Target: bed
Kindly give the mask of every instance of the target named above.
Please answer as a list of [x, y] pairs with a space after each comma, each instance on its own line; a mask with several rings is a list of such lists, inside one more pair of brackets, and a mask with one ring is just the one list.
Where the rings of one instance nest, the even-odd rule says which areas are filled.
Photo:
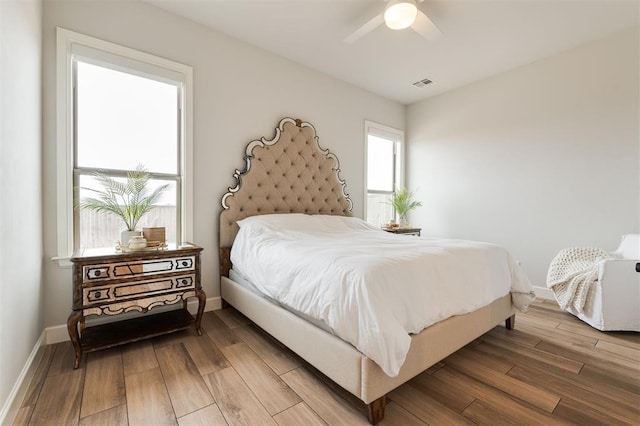
[[[375, 361], [356, 348], [360, 342], [350, 342], [336, 335], [335, 324], [318, 324], [319, 319], [279, 302], [263, 292], [259, 283], [247, 282], [247, 268], [234, 272], [231, 260], [232, 247], [245, 218], [291, 214], [321, 218], [342, 217], [350, 223], [352, 203], [346, 191], [346, 185], [340, 174], [340, 165], [336, 156], [320, 146], [315, 129], [311, 124], [290, 118], [284, 118], [280, 122], [272, 139], [263, 138], [251, 142], [246, 146], [244, 168], [233, 173], [236, 183], [223, 197], [219, 231], [221, 294], [224, 303], [232, 306], [336, 383], [366, 403], [369, 422], [374, 425], [383, 419], [387, 393], [399, 386], [504, 321], [508, 330], [514, 327], [514, 302], [525, 308], [532, 297], [528, 281], [522, 276], [521, 288], [496, 297], [467, 313], [450, 316], [410, 335], [400, 366], [390, 367], [379, 360]], [[415, 238], [416, 243], [421, 238], [393, 235], [377, 230], [381, 238], [396, 238], [397, 244]], [[234, 254], [237, 264], [242, 258], [236, 247]], [[521, 273], [518, 267], [512, 265], [512, 272]]]

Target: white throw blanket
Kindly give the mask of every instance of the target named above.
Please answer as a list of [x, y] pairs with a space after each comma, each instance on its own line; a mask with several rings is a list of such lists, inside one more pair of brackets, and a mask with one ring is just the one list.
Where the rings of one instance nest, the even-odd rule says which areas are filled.
[[602, 261], [614, 258], [612, 254], [601, 249], [589, 247], [575, 247], [561, 250], [551, 263], [547, 275], [547, 287], [553, 291], [556, 299], [562, 309], [566, 309], [570, 306], [582, 314], [590, 290], [593, 283], [599, 279], [599, 265]]

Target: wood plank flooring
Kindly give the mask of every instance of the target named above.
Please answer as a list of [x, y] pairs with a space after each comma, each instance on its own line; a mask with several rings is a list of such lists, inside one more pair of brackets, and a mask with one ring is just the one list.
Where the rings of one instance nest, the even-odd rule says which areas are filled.
[[[191, 330], [86, 355], [78, 370], [72, 370], [73, 353], [70, 342], [47, 346], [14, 425], [268, 425], [367, 425], [364, 405], [320, 374], [233, 309], [205, 313], [203, 320], [204, 334], [199, 337]], [[559, 309], [555, 302], [538, 300], [527, 314], [517, 314], [515, 330], [497, 327], [391, 393], [382, 425], [471, 425], [568, 424], [587, 425], [640, 424], [640, 335], [636, 333], [601, 333]]]

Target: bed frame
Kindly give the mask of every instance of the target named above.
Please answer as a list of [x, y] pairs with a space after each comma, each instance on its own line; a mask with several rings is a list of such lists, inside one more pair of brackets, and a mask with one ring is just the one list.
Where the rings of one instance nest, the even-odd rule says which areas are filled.
[[482, 308], [469, 314], [452, 317], [431, 326], [413, 336], [409, 353], [397, 377], [389, 377], [372, 361], [348, 343], [300, 318], [296, 315], [247, 289], [229, 278], [231, 246], [238, 230], [236, 221], [248, 216], [273, 213], [294, 213], [329, 214], [351, 216], [352, 203], [345, 189], [345, 183], [340, 177], [339, 161], [335, 155], [320, 147], [315, 129], [311, 124], [290, 118], [284, 118], [280, 122], [271, 140], [264, 138], [250, 142], [246, 148], [244, 169], [234, 171], [236, 185], [223, 196], [219, 231], [221, 294], [224, 303], [228, 303], [332, 380], [367, 404], [368, 419], [371, 424], [376, 424], [383, 419], [387, 393], [404, 383], [504, 321], [507, 328], [512, 330], [515, 318], [510, 295], [505, 296]]

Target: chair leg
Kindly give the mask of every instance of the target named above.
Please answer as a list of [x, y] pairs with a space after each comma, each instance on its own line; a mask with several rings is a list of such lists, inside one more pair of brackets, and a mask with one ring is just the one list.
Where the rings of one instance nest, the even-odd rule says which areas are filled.
[[510, 330], [514, 329], [515, 325], [515, 314], [513, 314], [513, 315], [506, 319], [505, 322], [505, 327], [509, 330]]

